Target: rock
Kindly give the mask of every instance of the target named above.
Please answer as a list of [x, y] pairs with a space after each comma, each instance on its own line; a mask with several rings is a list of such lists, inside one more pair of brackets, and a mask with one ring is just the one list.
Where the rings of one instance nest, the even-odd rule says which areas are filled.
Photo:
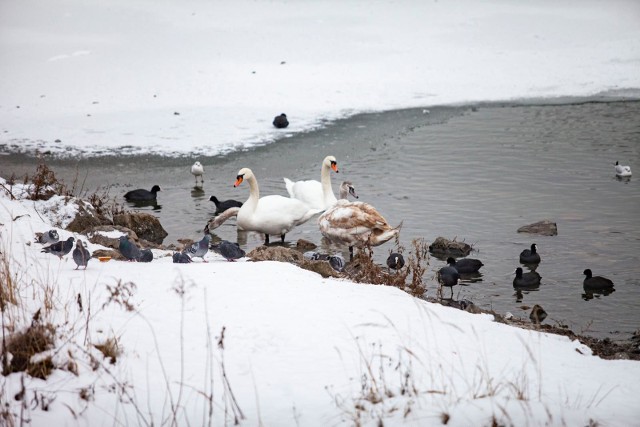
[[308, 241], [304, 239], [299, 239], [296, 244], [296, 249], [302, 252], [309, 251], [314, 249], [318, 246], [312, 242]]
[[111, 257], [112, 260], [115, 260], [126, 261], [126, 259], [120, 252], [116, 250], [106, 249], [98, 249], [92, 252], [92, 258], [107, 257]]
[[125, 227], [135, 232], [140, 239], [144, 239], [157, 244], [161, 244], [163, 240], [168, 234], [161, 225], [158, 219], [154, 216], [150, 214], [141, 212], [135, 213], [127, 213], [114, 216], [113, 224]]
[[118, 231], [127, 235], [131, 240], [138, 241], [138, 236], [131, 230], [127, 228], [119, 226], [105, 225], [107, 226], [98, 226], [83, 230], [82, 233], [86, 235], [91, 243], [97, 244], [115, 249], [118, 249], [119, 245], [119, 237], [108, 237], [100, 232], [107, 233]]
[[252, 261], [276, 261], [293, 263], [297, 264], [302, 262], [305, 259], [299, 251], [280, 246], [258, 246], [246, 255]]
[[288, 262], [302, 268], [319, 274], [323, 277], [342, 277], [339, 273], [335, 271], [327, 260], [320, 261], [308, 260], [304, 258], [303, 254], [297, 250], [279, 246], [259, 246], [246, 255], [252, 261], [271, 261]]
[[78, 212], [72, 221], [67, 225], [66, 230], [73, 232], [80, 233], [89, 228], [111, 224], [110, 220], [97, 214], [91, 205], [87, 203], [76, 203], [78, 210]]
[[449, 240], [443, 237], [437, 237], [434, 241], [429, 247], [429, 251], [435, 255], [445, 257], [451, 256], [456, 258], [459, 257], [465, 257], [471, 252], [472, 248], [470, 245], [464, 242], [459, 242], [455, 240]]
[[541, 221], [518, 228], [517, 232], [522, 233], [527, 233], [548, 236], [552, 236], [557, 235], [557, 223], [545, 219]]

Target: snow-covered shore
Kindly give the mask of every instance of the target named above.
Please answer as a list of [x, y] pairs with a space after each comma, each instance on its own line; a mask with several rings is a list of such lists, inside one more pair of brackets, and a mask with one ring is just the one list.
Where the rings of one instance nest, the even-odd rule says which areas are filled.
[[[604, 360], [592, 355], [589, 348], [569, 338], [497, 324], [490, 315], [475, 315], [423, 301], [392, 287], [361, 284], [326, 278], [283, 262], [229, 262], [210, 252], [206, 257], [209, 263], [173, 264], [169, 252], [154, 250], [156, 259], [149, 264], [91, 260], [86, 270], [76, 270], [70, 255], [62, 259], [41, 252], [41, 245], [33, 242], [34, 233], [48, 231], [61, 215], [69, 217], [71, 210], [61, 197], [48, 202], [48, 214], [40, 201], [12, 200], [4, 189], [0, 193], [0, 225], [3, 287], [9, 285], [16, 302], [7, 304], [2, 317], [6, 335], [27, 330], [31, 324], [53, 325], [54, 347], [33, 359], [42, 360], [49, 356], [55, 368], [46, 381], [17, 372], [1, 378], [3, 393], [0, 397], [6, 420], [25, 420], [34, 425], [222, 425], [239, 420], [241, 425], [378, 425], [378, 419], [385, 425], [489, 425], [494, 421], [501, 425], [630, 425], [637, 424], [640, 362], [625, 360]], [[119, 352], [114, 365], [95, 347], [112, 341]], [[86, 238], [59, 228], [60, 238]], [[32, 318], [39, 310], [39, 320], [32, 323]], [[89, 243], [92, 252], [101, 247]]]
[[[640, 53], [640, 3], [630, 0], [607, 1], [523, 2], [450, 0], [433, 2], [308, 1], [158, 2], [143, 0], [118, 0], [109, 2], [10, 0], [0, 3], [0, 144], [11, 150], [32, 153], [37, 149], [64, 155], [112, 153], [215, 154], [275, 140], [289, 134], [315, 128], [325, 122], [359, 112], [469, 102], [583, 95], [640, 88], [638, 61]], [[284, 111], [292, 124], [285, 130], [275, 130], [270, 121]]]

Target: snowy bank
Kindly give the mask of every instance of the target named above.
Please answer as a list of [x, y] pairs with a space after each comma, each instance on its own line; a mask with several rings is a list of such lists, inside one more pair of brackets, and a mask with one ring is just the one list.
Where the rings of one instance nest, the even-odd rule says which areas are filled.
[[[637, 424], [640, 363], [626, 360], [606, 361], [592, 355], [588, 347], [564, 337], [516, 328], [494, 322], [490, 315], [474, 315], [417, 299], [393, 287], [356, 284], [344, 280], [328, 279], [282, 262], [228, 262], [210, 251], [206, 263], [172, 264], [170, 253], [154, 250], [156, 259], [149, 264], [91, 260], [86, 270], [76, 270], [70, 255], [62, 259], [40, 252], [41, 245], [33, 243], [33, 234], [52, 228], [51, 220], [37, 213], [38, 204], [30, 200], [13, 200], [0, 188], [0, 224], [3, 290], [15, 297], [15, 302], [4, 301], [3, 322], [5, 338], [27, 330], [32, 324], [53, 326], [53, 347], [33, 359], [49, 359], [55, 368], [45, 381], [17, 371], [1, 378], [3, 416], [12, 421], [30, 420], [31, 425], [178, 425], [231, 424], [237, 419], [241, 425], [377, 425], [380, 419], [384, 425], [489, 425], [495, 421], [501, 425], [630, 425]], [[114, 363], [100, 351], [111, 343]], [[59, 228], [61, 241], [72, 235]], [[91, 252], [100, 247], [89, 244]]]

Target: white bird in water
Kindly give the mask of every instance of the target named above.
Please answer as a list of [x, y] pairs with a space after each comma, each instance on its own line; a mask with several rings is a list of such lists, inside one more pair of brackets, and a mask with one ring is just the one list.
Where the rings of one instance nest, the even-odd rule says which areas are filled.
[[198, 177], [200, 178], [202, 185], [203, 183], [203, 179], [204, 169], [202, 165], [199, 161], [196, 161], [191, 167], [191, 172], [194, 176], [196, 181], [196, 185], [198, 185]]
[[618, 161], [616, 161], [615, 166], [616, 176], [621, 177], [628, 177], [632, 176], [632, 172], [631, 171], [630, 166], [626, 166], [620, 165]]
[[291, 198], [299, 200], [304, 203], [310, 208], [323, 210], [329, 208], [334, 205], [337, 201], [332, 189], [330, 171], [338, 172], [337, 162], [335, 156], [326, 156], [321, 165], [321, 181], [312, 180], [298, 181], [294, 182], [285, 177], [284, 180], [287, 190]]

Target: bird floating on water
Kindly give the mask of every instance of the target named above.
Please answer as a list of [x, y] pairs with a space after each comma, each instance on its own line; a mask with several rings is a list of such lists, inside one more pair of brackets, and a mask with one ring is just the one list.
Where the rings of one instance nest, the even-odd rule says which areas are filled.
[[321, 180], [303, 180], [294, 182], [287, 178], [283, 178], [288, 193], [291, 198], [299, 200], [304, 203], [310, 208], [323, 210], [332, 207], [337, 201], [332, 189], [331, 178], [331, 170], [339, 174], [336, 157], [332, 156], [326, 156], [321, 164]]
[[535, 288], [539, 287], [541, 280], [541, 276], [535, 271], [524, 273], [523, 272], [522, 268], [519, 267], [514, 270], [516, 276], [513, 280], [513, 288]]
[[447, 260], [447, 264], [455, 268], [461, 274], [467, 274], [478, 273], [479, 269], [484, 265], [480, 260], [471, 258], [465, 258], [457, 260], [450, 256]]
[[209, 200], [216, 205], [216, 210], [214, 215], [218, 215], [222, 213], [231, 208], [235, 207], [239, 208], [242, 207], [242, 202], [231, 199], [226, 200], [222, 201], [218, 200], [216, 196], [211, 196]]
[[628, 177], [632, 176], [632, 174], [630, 166], [626, 166], [620, 165], [618, 161], [616, 161], [615, 166], [615, 168], [616, 176], [621, 177]]
[[405, 261], [403, 255], [399, 253], [395, 252], [389, 255], [386, 261], [386, 265], [387, 265], [389, 269], [392, 269], [397, 271], [403, 268], [405, 264]]
[[123, 197], [128, 201], [153, 201], [157, 199], [157, 192], [161, 191], [161, 189], [158, 185], [154, 185], [150, 191], [143, 189], [138, 189], [127, 192]]
[[541, 260], [540, 256], [537, 252], [537, 246], [535, 243], [531, 245], [530, 249], [523, 250], [520, 254], [520, 263], [525, 264], [538, 264]]
[[583, 273], [586, 277], [583, 282], [583, 286], [586, 291], [595, 291], [608, 290], [613, 289], [614, 285], [610, 279], [600, 276], [593, 276], [591, 269], [585, 269]]

